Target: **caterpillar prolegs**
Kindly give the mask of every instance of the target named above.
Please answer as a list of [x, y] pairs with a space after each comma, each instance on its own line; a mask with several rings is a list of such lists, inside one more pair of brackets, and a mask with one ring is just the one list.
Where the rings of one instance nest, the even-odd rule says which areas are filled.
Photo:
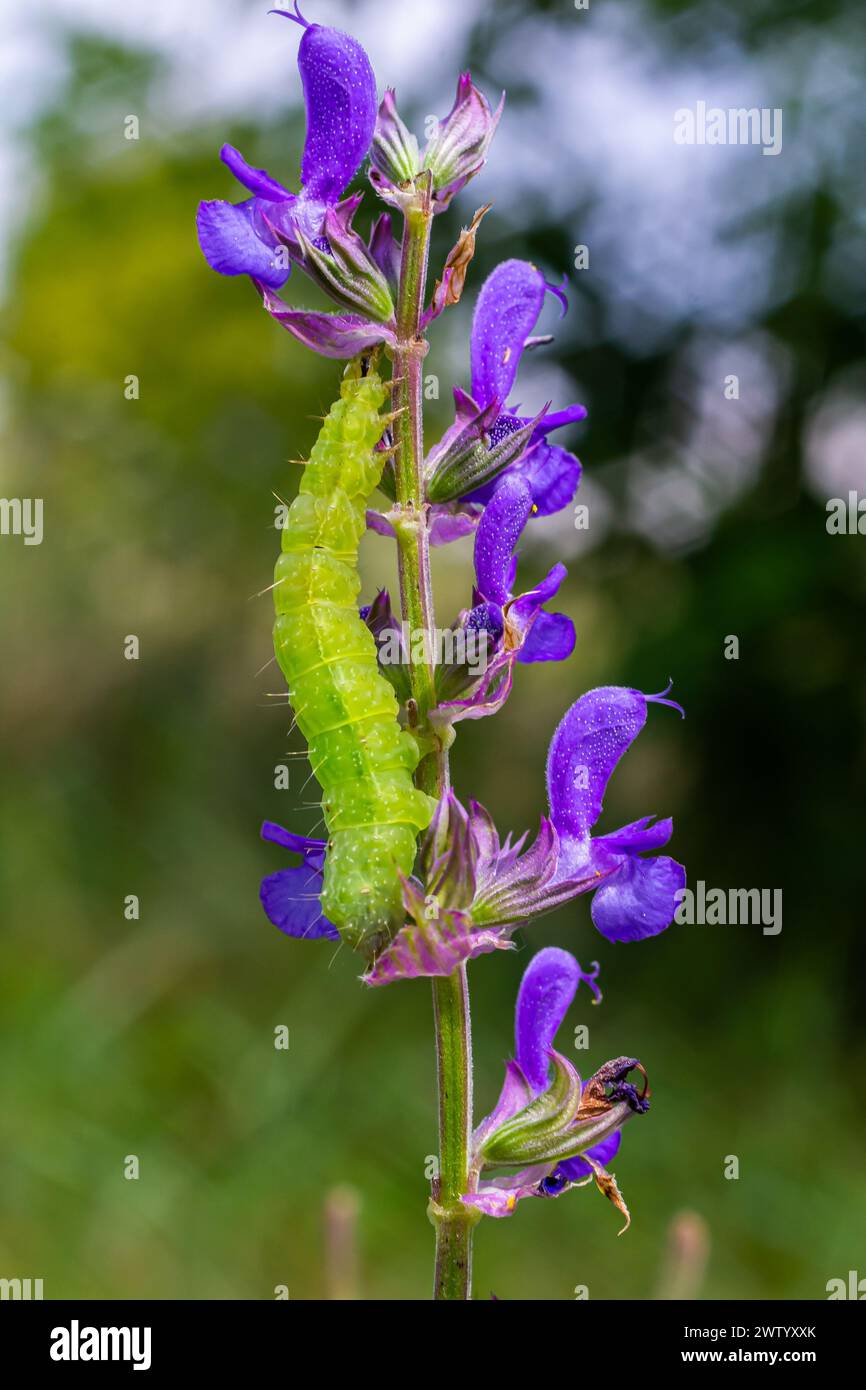
[[375, 639], [359, 615], [357, 604], [361, 583], [357, 568], [358, 545], [364, 532], [367, 500], [380, 482], [384, 458], [373, 450], [384, 429], [379, 412], [388, 391], [374, 370], [363, 376], [357, 361], [346, 368], [339, 398], [328, 413], [304, 471], [300, 489], [287, 514], [275, 576], [275, 655], [284, 674], [297, 723], [308, 743], [311, 766], [320, 784], [328, 840], [321, 901], [323, 912], [350, 944], [373, 957], [403, 923], [398, 870], [412, 873], [417, 834], [428, 825], [435, 802], [413, 786], [412, 776], [419, 759], [418, 743], [398, 724], [398, 707], [391, 684], [378, 671]]

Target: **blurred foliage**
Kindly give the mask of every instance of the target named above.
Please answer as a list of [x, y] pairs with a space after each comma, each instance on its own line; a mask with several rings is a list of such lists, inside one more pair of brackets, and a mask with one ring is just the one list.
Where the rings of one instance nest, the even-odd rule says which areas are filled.
[[[228, 138], [258, 164], [301, 142], [298, 120], [125, 143], [122, 115], [146, 107], [155, 61], [93, 40], [73, 42], [73, 78], [30, 137], [45, 185], [17, 247], [4, 323], [3, 494], [45, 497], [45, 544], [1, 543], [3, 780], [0, 789], [0, 891], [3, 907], [0, 1274], [45, 1278], [46, 1297], [268, 1298], [279, 1283], [300, 1299], [324, 1294], [323, 1204], [333, 1186], [347, 1182], [358, 1191], [364, 1296], [426, 1297], [432, 1260], [423, 1163], [436, 1147], [429, 997], [423, 983], [365, 994], [349, 953], [285, 941], [260, 915], [257, 882], [280, 861], [256, 836], [265, 815], [301, 831], [316, 823], [303, 760], [292, 761], [292, 791], [273, 790], [273, 765], [298, 748], [271, 665], [268, 586], [275, 549], [272, 494], [291, 495], [297, 479], [285, 460], [305, 455], [335, 388], [335, 367], [306, 354], [262, 315], [251, 287], [210, 274], [193, 237], [195, 202], [229, 189], [213, 150]], [[531, 826], [543, 809], [545, 745], [565, 706], [587, 687], [616, 681], [656, 691], [673, 675], [688, 720], [658, 709], [610, 787], [608, 827], [650, 812], [675, 816], [674, 853], [707, 885], [782, 887], [784, 932], [767, 938], [755, 927], [680, 927], [638, 947], [613, 949], [592, 930], [586, 901], [536, 926], [513, 955], [486, 959], [472, 968], [479, 1114], [494, 1100], [510, 1045], [513, 999], [527, 950], [555, 941], [602, 962], [605, 1004], [573, 1013], [591, 1026], [590, 1066], [627, 1051], [645, 1060], [656, 1096], [651, 1117], [630, 1129], [615, 1170], [636, 1219], [621, 1241], [615, 1213], [591, 1191], [533, 1204], [477, 1233], [477, 1297], [568, 1299], [584, 1283], [594, 1298], [644, 1298], [657, 1289], [669, 1221], [683, 1205], [707, 1219], [712, 1246], [704, 1292], [720, 1298], [821, 1298], [827, 1279], [862, 1264], [864, 1123], [855, 1083], [866, 1057], [863, 1026], [864, 539], [827, 536], [822, 507], [801, 488], [801, 436], [807, 413], [839, 367], [865, 359], [862, 325], [822, 295], [821, 260], [835, 210], [818, 192], [808, 213], [815, 237], [811, 275], [763, 327], [788, 348], [793, 366], [756, 483], [720, 520], [708, 544], [667, 556], [619, 526], [573, 566], [562, 604], [578, 624], [578, 651], [567, 667], [524, 669], [503, 715], [459, 732], [455, 785], [489, 805], [503, 829]], [[641, 445], [658, 411], [688, 412], [671, 387], [672, 348], [635, 358], [601, 334], [555, 360], [590, 390], [595, 407], [580, 452], [617, 507], [615, 461]], [[450, 615], [468, 599], [467, 547], [436, 557], [441, 612]], [[508, 252], [567, 263], [572, 232], [541, 220], [531, 239]], [[791, 6], [754, 6], [755, 42], [768, 43]], [[497, 258], [495, 212], [471, 273], [470, 294]], [[367, 587], [394, 577], [384, 543], [368, 542]], [[430, 354], [448, 387], [466, 368], [442, 350]], [[522, 573], [543, 572], [556, 556], [536, 543]], [[436, 232], [440, 260], [464, 207]], [[123, 660], [126, 634], [140, 636], [140, 661]], [[726, 634], [740, 636], [740, 661], [723, 659]], [[140, 895], [141, 921], [123, 918], [128, 893]], [[727, 1154], [740, 1156], [740, 1181], [723, 1180]], [[122, 1177], [128, 1154], [142, 1164], [138, 1183]], [[272, 1046], [277, 1025], [290, 1028], [288, 1053]], [[139, 376], [140, 400], [124, 399], [127, 375]], [[447, 387], [428, 428], [446, 423]]]

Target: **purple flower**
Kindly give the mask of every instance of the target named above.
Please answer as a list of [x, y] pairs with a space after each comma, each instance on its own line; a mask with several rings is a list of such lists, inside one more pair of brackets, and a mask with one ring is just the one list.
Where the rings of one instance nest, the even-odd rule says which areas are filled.
[[357, 172], [369, 148], [376, 119], [376, 81], [367, 55], [355, 39], [339, 30], [308, 23], [296, 8], [296, 12], [274, 11], [300, 24], [305, 29], [299, 46], [298, 63], [307, 111], [307, 133], [301, 163], [301, 193], [294, 194], [264, 171], [253, 169], [233, 147], [224, 145], [220, 156], [252, 196], [238, 205], [219, 200], [200, 203], [197, 222], [200, 245], [210, 267], [225, 275], [246, 274], [271, 290], [283, 286], [291, 270], [284, 246], [299, 260], [303, 253], [299, 235], [326, 251], [325, 223], [328, 211], [337, 208], [342, 192]]
[[585, 893], [594, 893], [591, 912], [594, 925], [609, 941], [632, 941], [659, 933], [671, 924], [685, 880], [685, 868], [666, 856], [643, 857], [669, 842], [673, 821], [646, 817], [610, 834], [593, 837], [591, 832], [601, 814], [604, 791], [613, 770], [646, 722], [648, 704], [659, 703], [683, 711], [663, 693], [650, 696], [631, 688], [605, 687], [587, 693], [571, 707], [556, 730], [550, 748], [547, 771], [550, 819], [542, 818], [538, 839], [524, 852], [525, 838], [501, 843], [493, 821], [483, 807], [472, 801], [468, 813], [451, 791], [442, 798], [426, 835], [419, 860], [420, 879], [404, 880], [403, 897], [409, 919], [364, 978], [373, 986], [424, 975], [449, 975], [461, 962], [498, 949], [509, 949], [514, 928]]
[[[605, 1169], [620, 1147], [622, 1122], [649, 1109], [647, 1084], [640, 1093], [626, 1078], [633, 1069], [644, 1071], [637, 1059], [622, 1057], [607, 1063], [584, 1085], [570, 1063], [553, 1049], [554, 1039], [582, 981], [590, 987], [598, 1004], [601, 997], [597, 984], [598, 964], [588, 975], [569, 952], [549, 947], [534, 955], [525, 972], [518, 993], [515, 1020], [515, 1059], [507, 1064], [503, 1087], [495, 1109], [480, 1123], [473, 1136], [473, 1188], [461, 1200], [486, 1214], [498, 1217], [510, 1216], [519, 1200], [529, 1196], [553, 1197], [594, 1177], [601, 1190], [628, 1216], [615, 1182]], [[484, 1180], [485, 1170], [505, 1167], [518, 1171]]]
[[338, 930], [322, 915], [320, 903], [326, 842], [293, 834], [275, 823], [264, 822], [261, 832], [262, 838], [280, 845], [303, 859], [301, 865], [280, 870], [264, 878], [261, 885], [260, 898], [266, 914], [273, 924], [288, 936], [310, 939], [339, 940]]
[[591, 912], [596, 928], [611, 941], [630, 941], [657, 934], [670, 925], [685, 878], [684, 867], [667, 856], [642, 857], [668, 843], [673, 830], [672, 820], [647, 816], [616, 831], [595, 837], [590, 833], [601, 815], [606, 785], [620, 759], [644, 727], [649, 703], [669, 705], [684, 714], [680, 706], [666, 698], [670, 687], [659, 694], [647, 696], [637, 690], [623, 687], [602, 687], [589, 692], [572, 705], [555, 732], [548, 754], [547, 781], [551, 819], [559, 836], [560, 852], [555, 878], [568, 879], [593, 873], [604, 879], [594, 894]]
[[477, 527], [475, 542], [476, 604], [465, 617], [464, 628], [488, 633], [488, 662], [475, 691], [468, 698], [442, 702], [433, 716], [451, 724], [462, 718], [479, 718], [499, 711], [510, 692], [514, 664], [564, 660], [572, 653], [576, 641], [572, 621], [563, 614], [547, 612], [544, 606], [557, 593], [568, 572], [564, 565], [557, 563], [534, 589], [514, 595], [517, 559], [513, 551], [535, 506], [528, 482], [517, 474], [509, 474], [499, 483]]
[[546, 408], [535, 418], [523, 416], [506, 404], [513, 387], [524, 349], [541, 340], [532, 337], [547, 292], [558, 297], [564, 314], [568, 304], [561, 290], [549, 284], [536, 266], [518, 259], [501, 263], [485, 281], [476, 304], [471, 336], [472, 395], [455, 388], [455, 422], [427, 458], [428, 495], [434, 503], [447, 503], [459, 497], [465, 501], [488, 504], [504, 472], [522, 477], [531, 489], [534, 515], [550, 515], [568, 505], [579, 484], [581, 469], [577, 459], [558, 446], [550, 444], [547, 437], [553, 430], [586, 418], [585, 407], [575, 404], [553, 413]]

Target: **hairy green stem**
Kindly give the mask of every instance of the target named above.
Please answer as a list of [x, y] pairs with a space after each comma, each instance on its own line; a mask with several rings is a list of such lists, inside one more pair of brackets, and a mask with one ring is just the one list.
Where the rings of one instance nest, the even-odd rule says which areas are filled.
[[436, 978], [433, 982], [434, 1014], [436, 1033], [439, 1101], [440, 1173], [430, 1205], [430, 1215], [436, 1229], [436, 1251], [434, 1293], [435, 1299], [466, 1300], [471, 1299], [472, 1253], [473, 1229], [479, 1215], [459, 1200], [469, 1189], [469, 1145], [472, 1127], [472, 1069], [470, 1012], [466, 968], [463, 964], [451, 976]]
[[[431, 583], [428, 517], [423, 478], [423, 360], [428, 348], [420, 327], [425, 294], [432, 212], [428, 204], [408, 211], [405, 218], [397, 312], [397, 343], [394, 349], [393, 407], [400, 412], [395, 422], [397, 506], [393, 515], [398, 547], [402, 615], [412, 635], [421, 632], [435, 637], [435, 618]], [[472, 1230], [477, 1216], [459, 1200], [469, 1185], [469, 1150], [472, 1122], [472, 1070], [469, 1004], [465, 965], [452, 976], [433, 980], [433, 990], [439, 1105], [439, 1176], [434, 1182], [429, 1212], [436, 1230], [435, 1299], [471, 1299]], [[410, 679], [419, 730], [428, 732], [427, 714], [436, 701], [431, 639], [417, 660], [410, 642]], [[437, 797], [449, 786], [448, 746], [436, 739], [436, 751], [423, 757], [416, 774], [417, 786]]]

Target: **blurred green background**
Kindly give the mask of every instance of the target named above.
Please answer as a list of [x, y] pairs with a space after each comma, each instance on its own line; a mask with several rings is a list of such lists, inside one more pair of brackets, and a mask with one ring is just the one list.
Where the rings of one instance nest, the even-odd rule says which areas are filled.
[[[568, 1024], [590, 1023], [584, 1071], [621, 1052], [642, 1057], [656, 1097], [649, 1118], [629, 1130], [615, 1170], [635, 1219], [620, 1240], [617, 1215], [593, 1190], [536, 1203], [478, 1229], [476, 1296], [510, 1299], [641, 1298], [657, 1295], [670, 1223], [683, 1208], [702, 1215], [712, 1244], [702, 1294], [722, 1298], [824, 1298], [828, 1279], [866, 1268], [863, 1077], [864, 637], [866, 537], [827, 534], [826, 500], [865, 488], [862, 15], [854, 0], [825, 3], [558, 5], [443, 3], [412, 16], [395, 5], [310, 4], [309, 17], [353, 28], [420, 131], [427, 113], [447, 111], [460, 65], [509, 100], [489, 167], [437, 224], [434, 269], [475, 207], [492, 197], [463, 304], [435, 327], [428, 369], [441, 383], [426, 426], [431, 443], [448, 421], [451, 385], [469, 383], [466, 338], [474, 292], [499, 258], [518, 254], [571, 281], [571, 310], [552, 346], [531, 355], [517, 391], [525, 406], [585, 400], [590, 419], [565, 439], [583, 458], [590, 530], [576, 532], [571, 511], [530, 529], [520, 569], [529, 582], [563, 558], [571, 571], [560, 602], [577, 624], [577, 652], [566, 666], [523, 668], [499, 718], [461, 727], [453, 761], [457, 792], [483, 800], [504, 830], [532, 827], [543, 809], [546, 744], [563, 711], [584, 689], [610, 682], [659, 691], [672, 676], [687, 721], [659, 708], [610, 785], [605, 828], [651, 813], [674, 815], [673, 849], [695, 885], [783, 889], [783, 932], [765, 937], [758, 926], [675, 926], [656, 940], [614, 949], [594, 931], [584, 899], [520, 935], [520, 950], [472, 965], [478, 1115], [494, 1101], [511, 1043], [513, 998], [530, 950], [555, 942], [602, 966], [602, 1008], [579, 999]], [[424, 982], [365, 993], [349, 952], [283, 939], [260, 914], [257, 882], [284, 861], [256, 837], [265, 816], [300, 830], [313, 825], [302, 760], [292, 759], [292, 789], [274, 790], [274, 767], [297, 748], [270, 655], [270, 572], [277, 547], [271, 494], [290, 495], [338, 370], [306, 353], [263, 314], [249, 285], [211, 274], [198, 253], [192, 218], [199, 197], [238, 196], [216, 154], [223, 139], [291, 183], [303, 136], [292, 29], [254, 4], [124, 7], [49, 0], [7, 21], [0, 179], [5, 203], [0, 493], [45, 498], [44, 544], [0, 538], [2, 1019], [0, 1277], [43, 1277], [46, 1297], [269, 1298], [280, 1284], [296, 1299], [328, 1295], [324, 1203], [338, 1184], [356, 1189], [363, 1298], [427, 1298], [433, 1257], [423, 1167], [436, 1147], [430, 996]], [[679, 148], [671, 138], [673, 110], [696, 103], [784, 108], [784, 150]], [[436, 554], [438, 612], [446, 622], [469, 600], [469, 547]], [[394, 578], [388, 544], [367, 540], [365, 593]], [[124, 919], [125, 895], [140, 896], [140, 920]], [[140, 660], [123, 659], [126, 635], [140, 637]], [[589, 269], [573, 270], [575, 245], [590, 247]], [[140, 1180], [124, 1179], [125, 1156], [138, 1155]], [[140, 139], [123, 138], [128, 114], [140, 116]], [[288, 1052], [272, 1045], [279, 1024], [291, 1031]], [[729, 374], [740, 376], [739, 400], [723, 396]], [[724, 659], [727, 636], [739, 636], [739, 660]], [[739, 1180], [724, 1178], [726, 1156], [739, 1157]], [[286, 297], [309, 294], [296, 274]]]

